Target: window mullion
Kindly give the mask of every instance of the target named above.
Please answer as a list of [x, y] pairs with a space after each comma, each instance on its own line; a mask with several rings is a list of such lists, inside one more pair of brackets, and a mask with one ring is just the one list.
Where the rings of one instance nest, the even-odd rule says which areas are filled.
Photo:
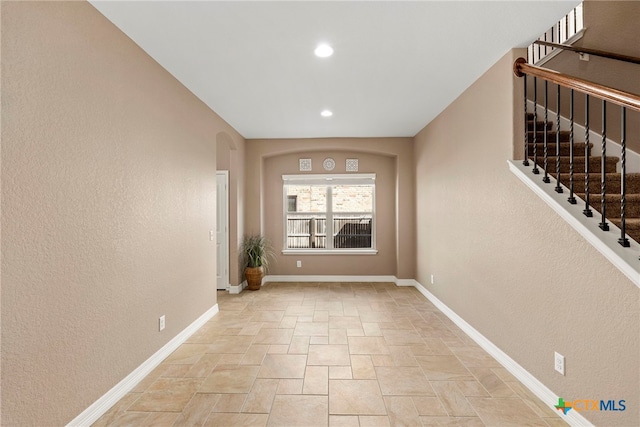
[[284, 249], [289, 249], [288, 242], [288, 230], [289, 216], [287, 196], [288, 194], [288, 189], [287, 185], [283, 185], [283, 192], [282, 190], [283, 198], [283, 214], [284, 212], [283, 219], [283, 245]]

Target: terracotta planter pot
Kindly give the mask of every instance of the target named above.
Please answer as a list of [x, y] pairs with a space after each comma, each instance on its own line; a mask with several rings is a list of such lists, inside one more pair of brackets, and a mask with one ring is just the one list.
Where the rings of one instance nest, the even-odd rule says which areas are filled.
[[260, 289], [264, 273], [263, 267], [247, 267], [245, 270], [245, 277], [247, 281], [248, 286], [246, 287], [250, 290], [258, 290]]

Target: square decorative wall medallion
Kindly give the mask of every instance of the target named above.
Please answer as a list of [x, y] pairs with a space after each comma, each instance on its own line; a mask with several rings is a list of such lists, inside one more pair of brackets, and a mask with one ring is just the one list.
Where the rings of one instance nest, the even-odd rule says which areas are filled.
[[312, 160], [308, 158], [304, 159], [299, 159], [299, 170], [302, 171], [311, 171], [312, 169]]
[[358, 159], [346, 159], [346, 171], [349, 172], [357, 172], [358, 170]]

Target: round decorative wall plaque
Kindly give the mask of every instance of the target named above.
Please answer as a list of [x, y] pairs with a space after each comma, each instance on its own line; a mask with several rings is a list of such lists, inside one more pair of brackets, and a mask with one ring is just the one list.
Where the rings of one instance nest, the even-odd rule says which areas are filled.
[[335, 163], [334, 159], [330, 158], [326, 158], [323, 163], [323, 166], [325, 170], [330, 171], [334, 169], [336, 164]]

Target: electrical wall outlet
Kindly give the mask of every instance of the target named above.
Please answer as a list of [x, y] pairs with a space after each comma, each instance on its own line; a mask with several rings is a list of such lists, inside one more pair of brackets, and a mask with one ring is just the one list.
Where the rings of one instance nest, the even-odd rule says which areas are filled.
[[565, 375], [565, 357], [562, 355], [556, 352], [554, 352], [554, 369], [562, 375]]
[[589, 61], [589, 54], [581, 52], [579, 52], [579, 59], [583, 61]]
[[435, 282], [434, 276], [432, 273], [430, 280], [431, 278], [431, 283], [432, 285], [436, 283]]
[[215, 232], [214, 230], [210, 230], [209, 235], [210, 241], [213, 241], [215, 238]]
[[165, 328], [165, 315], [163, 315], [159, 317], [159, 331], [163, 331]]
[[297, 260], [296, 262], [297, 268], [301, 268], [302, 267], [302, 263], [301, 260]]

